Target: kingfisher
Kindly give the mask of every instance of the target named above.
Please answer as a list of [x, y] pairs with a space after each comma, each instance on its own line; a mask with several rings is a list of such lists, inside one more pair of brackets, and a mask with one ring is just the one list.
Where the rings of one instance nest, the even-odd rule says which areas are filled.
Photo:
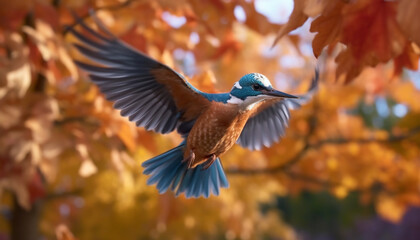
[[139, 127], [164, 134], [176, 131], [183, 137], [183, 141], [176, 147], [162, 154], [143, 162], [144, 174], [151, 175], [146, 184], [151, 185], [155, 184], [160, 193], [164, 193], [170, 189], [177, 195], [184, 193], [187, 198], [208, 197], [212, 194], [218, 196], [221, 188], [227, 188], [229, 184], [225, 174], [219, 157], [227, 151], [236, 143], [251, 150], [260, 150], [263, 146], [268, 147], [277, 142], [285, 133], [290, 117], [289, 109], [296, 109], [310, 100], [318, 86], [318, 72], [317, 70], [307, 93], [302, 95], [291, 95], [274, 89], [267, 77], [258, 73], [247, 74], [238, 80], [229, 92], [212, 94], [200, 91], [193, 86], [179, 73], [119, 40], [116, 36], [109, 32], [103, 24], [93, 16], [99, 31], [95, 31], [80, 19], [76, 18], [81, 27], [78, 31], [73, 27], [68, 29], [79, 41], [73, 45], [79, 52], [96, 64], [92, 65], [83, 61], [75, 61], [80, 68], [88, 73], [89, 77], [99, 88], [107, 100], [114, 102], [114, 108], [119, 109], [122, 116], [127, 117]]

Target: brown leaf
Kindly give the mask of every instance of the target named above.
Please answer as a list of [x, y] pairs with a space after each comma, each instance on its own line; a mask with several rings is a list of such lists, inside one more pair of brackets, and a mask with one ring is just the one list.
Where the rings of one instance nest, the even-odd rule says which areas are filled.
[[343, 12], [344, 16], [343, 21], [343, 29], [341, 41], [346, 44], [357, 61], [362, 61], [366, 65], [375, 66], [378, 61], [385, 62], [402, 53], [406, 40], [402, 33], [396, 20], [396, 11], [397, 3], [392, 1], [374, 0], [360, 0], [347, 6]]
[[420, 47], [420, 30], [419, 32], [420, 26], [420, 1], [406, 0], [398, 0], [397, 16], [397, 20], [401, 29], [410, 41], [414, 41]]
[[267, 18], [267, 17], [259, 13], [255, 10], [254, 3], [252, 2], [242, 2], [240, 6], [244, 9], [246, 16], [245, 25], [249, 27], [251, 29], [255, 30], [255, 31], [265, 35], [266, 34], [272, 33], [280, 27], [280, 25], [278, 24], [270, 23]]
[[399, 76], [402, 72], [403, 68], [407, 68], [413, 70], [417, 70], [418, 68], [419, 58], [419, 54], [415, 52], [414, 47], [414, 43], [410, 44], [411, 43], [407, 42], [404, 50], [403, 53], [398, 56], [394, 59], [394, 76]]
[[76, 67], [68, 52], [65, 47], [63, 42], [60, 36], [55, 35], [54, 31], [50, 25], [40, 19], [35, 22], [35, 28], [33, 28], [26, 26], [23, 27], [23, 31], [30, 36], [35, 43], [44, 61], [48, 63], [49, 70], [54, 72], [57, 80], [63, 78], [63, 71], [59, 71], [56, 68], [58, 64], [55, 64], [50, 61], [58, 61], [68, 72], [74, 79], [78, 79], [78, 72]]
[[308, 17], [304, 12], [306, 0], [294, 0], [294, 8], [287, 23], [281, 27], [277, 34], [277, 35], [272, 45], [273, 46], [284, 36], [293, 30], [301, 26], [305, 23], [308, 18]]
[[336, 58], [335, 60], [337, 64], [336, 77], [338, 80], [341, 76], [345, 76], [345, 78], [344, 82], [347, 83], [351, 82], [353, 79], [359, 75], [363, 68], [354, 58], [352, 54], [350, 49], [345, 49], [347, 50], [342, 51]]
[[330, 8], [330, 7], [335, 5], [338, 1], [324, 0], [306, 0], [305, 3], [305, 5], [303, 11], [308, 17], [316, 17], [324, 11], [325, 11], [325, 8]]
[[9, 105], [4, 104], [0, 109], [0, 127], [6, 129], [7, 129], [18, 124], [22, 114], [22, 109], [19, 108], [19, 106], [15, 106]]
[[30, 209], [30, 201], [29, 194], [25, 185], [25, 183], [22, 178], [12, 177], [8, 177], [10, 178], [5, 178], [0, 180], [0, 194], [1, 196], [2, 190], [6, 189], [14, 193], [20, 206], [28, 210]]
[[30, 0], [21, 0], [17, 1], [2, 1], [0, 9], [0, 27], [6, 29], [14, 31], [17, 31], [21, 25], [23, 20], [25, 16], [28, 12], [33, 7], [34, 1]]
[[62, 224], [61, 224], [56, 227], [55, 232], [57, 240], [76, 240], [76, 238], [74, 236], [71, 232], [66, 225]]
[[5, 36], [4, 47], [7, 52], [11, 52], [8, 56], [4, 56], [0, 55], [0, 98], [5, 96], [8, 92], [12, 96], [23, 97], [28, 89], [30, 85], [31, 81], [31, 75], [30, 66], [28, 62], [28, 57], [29, 51], [27, 47], [23, 43], [22, 37], [16, 33], [6, 34]]
[[313, 40], [312, 46], [315, 57], [318, 57], [321, 53], [324, 47], [329, 45], [333, 45], [339, 41], [341, 35], [342, 29], [342, 17], [341, 10], [345, 4], [341, 1], [334, 1], [325, 8], [321, 16], [317, 18], [312, 22], [310, 30], [312, 32], [317, 32], [317, 33]]

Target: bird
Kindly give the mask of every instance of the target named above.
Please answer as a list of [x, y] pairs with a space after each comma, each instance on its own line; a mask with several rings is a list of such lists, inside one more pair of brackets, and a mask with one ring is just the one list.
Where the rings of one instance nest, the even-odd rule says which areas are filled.
[[234, 84], [230, 92], [220, 93], [207, 93], [199, 90], [189, 83], [184, 76], [162, 63], [150, 57], [120, 40], [105, 27], [96, 16], [91, 15], [99, 29], [95, 31], [76, 15], [76, 20], [80, 28], [71, 27], [67, 29], [78, 41], [72, 44], [80, 53], [96, 64], [87, 63], [86, 61], [74, 60], [78, 67], [87, 72], [91, 81], [96, 84], [107, 100], [114, 102], [114, 108], [120, 110], [120, 114], [133, 122], [139, 127], [143, 127], [147, 130], [165, 134], [176, 131], [181, 135], [183, 140], [177, 147], [143, 162], [144, 174], [150, 176], [147, 181], [147, 185], [155, 185], [161, 194], [171, 190], [177, 196], [183, 193], [186, 198], [207, 197], [220, 194], [220, 188], [228, 188], [229, 184], [221, 162], [220, 157], [236, 143], [251, 150], [260, 150], [263, 146], [269, 147], [280, 140], [284, 135], [290, 118], [290, 109], [296, 109], [310, 100], [317, 89], [319, 75], [317, 69], [308, 91], [301, 95], [292, 95], [274, 89], [268, 78], [260, 73], [250, 73], [245, 75]]

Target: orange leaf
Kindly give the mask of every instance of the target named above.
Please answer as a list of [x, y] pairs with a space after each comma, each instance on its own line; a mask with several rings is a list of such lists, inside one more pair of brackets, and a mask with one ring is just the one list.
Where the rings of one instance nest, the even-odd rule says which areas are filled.
[[406, 211], [406, 205], [402, 204], [395, 199], [388, 196], [380, 196], [377, 205], [377, 212], [384, 218], [394, 223], [396, 223], [400, 221]]
[[62, 224], [61, 224], [56, 227], [55, 232], [57, 240], [75, 240], [75, 238], [71, 232], [66, 225]]
[[366, 65], [376, 65], [378, 61], [385, 62], [398, 55], [403, 51], [406, 40], [402, 33], [396, 20], [396, 2], [377, 0], [360, 0], [353, 4], [349, 4], [344, 10], [342, 42], [348, 46], [353, 56], [359, 61], [364, 61]]
[[255, 10], [254, 3], [252, 2], [242, 2], [241, 6], [242, 6], [246, 14], [246, 19], [245, 23], [249, 28], [254, 30], [262, 34], [267, 34], [271, 33], [280, 27], [280, 25], [278, 24], [270, 23], [266, 17]]
[[337, 63], [336, 77], [338, 78], [343, 75], [345, 75], [345, 81], [343, 82], [347, 83], [351, 82], [355, 77], [359, 75], [362, 70], [362, 67], [357, 62], [352, 55], [351, 52], [350, 48], [344, 51], [343, 51], [337, 56], [335, 60]]
[[303, 0], [294, 0], [294, 8], [287, 23], [281, 27], [274, 41], [272, 46], [273, 46], [284, 36], [295, 29], [301, 26], [305, 23], [308, 18], [308, 17], [304, 12], [305, 2], [307, 1]]
[[420, 10], [420, 1], [406, 0], [400, 0], [398, 4], [397, 20], [402, 30], [408, 38], [408, 39], [413, 41], [420, 46], [420, 14], [419, 16]]
[[129, 123], [121, 123], [119, 127], [119, 129], [117, 133], [118, 136], [124, 144], [129, 150], [133, 152], [135, 149], [136, 148], [135, 137], [133, 133], [133, 129], [130, 127]]
[[409, 69], [416, 70], [418, 69], [419, 55], [420, 54], [417, 54], [413, 48], [413, 45], [408, 42], [407, 43], [403, 52], [403, 53], [394, 59], [394, 76], [400, 75], [404, 67]]
[[338, 42], [341, 34], [342, 28], [342, 18], [341, 11], [344, 5], [344, 3], [340, 1], [335, 1], [334, 3], [327, 6], [321, 16], [317, 18], [312, 22], [310, 30], [312, 32], [317, 32], [316, 36], [315, 36], [312, 44], [315, 57], [318, 57], [325, 46], [329, 45], [334, 44]]

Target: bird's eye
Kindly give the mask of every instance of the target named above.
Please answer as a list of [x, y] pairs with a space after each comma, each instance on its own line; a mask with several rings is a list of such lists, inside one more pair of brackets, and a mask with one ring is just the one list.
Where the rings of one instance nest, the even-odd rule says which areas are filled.
[[263, 87], [261, 85], [255, 84], [253, 85], [252, 86], [253, 90], [254, 90], [258, 91], [263, 89]]

